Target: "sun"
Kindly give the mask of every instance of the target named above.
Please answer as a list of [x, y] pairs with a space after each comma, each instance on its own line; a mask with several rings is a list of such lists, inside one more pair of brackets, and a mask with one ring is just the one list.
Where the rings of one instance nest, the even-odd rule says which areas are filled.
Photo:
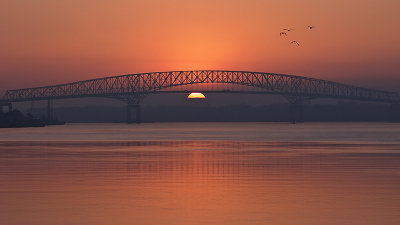
[[189, 94], [187, 98], [190, 99], [204, 99], [206, 98], [205, 95], [199, 92], [193, 92]]

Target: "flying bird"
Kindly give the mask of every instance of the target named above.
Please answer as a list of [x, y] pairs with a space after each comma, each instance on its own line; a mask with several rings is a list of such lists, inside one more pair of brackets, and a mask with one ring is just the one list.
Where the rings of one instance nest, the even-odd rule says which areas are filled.
[[289, 32], [293, 30], [296, 30], [294, 29], [282, 29]]
[[285, 32], [280, 32], [280, 36], [284, 35], [287, 36], [287, 33]]
[[297, 44], [298, 47], [299, 45], [299, 43], [298, 42], [294, 40], [294, 41], [291, 42], [291, 44]]
[[310, 30], [315, 28], [315, 26], [308, 26], [308, 27]]

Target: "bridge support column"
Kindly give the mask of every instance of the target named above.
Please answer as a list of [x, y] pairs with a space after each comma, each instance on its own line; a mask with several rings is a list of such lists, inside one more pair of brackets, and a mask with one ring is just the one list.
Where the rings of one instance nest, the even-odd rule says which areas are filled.
[[131, 107], [128, 103], [126, 110], [127, 108], [126, 113], [126, 123], [129, 123], [127, 124], [131, 123]]
[[294, 104], [290, 103], [290, 121], [292, 124], [296, 124], [298, 122], [304, 122], [303, 117], [303, 109], [302, 104]]
[[304, 97], [291, 95], [292, 96], [285, 96], [285, 97], [289, 102], [290, 106], [289, 104], [290, 109], [289, 110], [290, 114], [290, 118], [289, 119], [292, 124], [296, 124], [298, 122], [304, 122], [303, 113], [303, 107], [304, 99], [302, 98]]
[[[140, 123], [141, 121], [141, 111], [140, 106], [139, 104], [135, 105], [132, 105], [128, 104], [127, 106], [127, 110], [126, 121], [128, 124], [130, 123], [137, 122], [135, 123]], [[132, 109], [134, 108], [136, 109], [135, 116], [135, 120], [132, 120]]]
[[[119, 98], [127, 103], [126, 120], [127, 124], [135, 122], [136, 123], [141, 123], [141, 110], [140, 103], [143, 99], [145, 96], [145, 94], [130, 94], [132, 95], [128, 95], [119, 97]], [[135, 110], [135, 118], [136, 119], [132, 120], [132, 111], [133, 107]]]
[[52, 121], [53, 121], [53, 104], [52, 99], [48, 99], [47, 102], [47, 116], [46, 120], [47, 120], [46, 122], [48, 123]]

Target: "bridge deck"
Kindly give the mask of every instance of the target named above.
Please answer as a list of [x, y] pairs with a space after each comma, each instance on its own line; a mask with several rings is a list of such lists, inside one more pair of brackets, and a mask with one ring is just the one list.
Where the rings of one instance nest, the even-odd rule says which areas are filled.
[[299, 76], [280, 74], [240, 71], [199, 70], [195, 71], [175, 71], [133, 74], [101, 78], [56, 85], [41, 87], [11, 90], [7, 90], [2, 101], [13, 102], [39, 100], [90, 97], [107, 97], [125, 100], [132, 98], [132, 96], [140, 96], [140, 100], [146, 95], [153, 93], [182, 93], [194, 91], [226, 93], [244, 93], [267, 94], [277, 94], [287, 96], [294, 96], [310, 98], [331, 98], [396, 103], [400, 103], [400, 97], [398, 93], [364, 88], [323, 80]]

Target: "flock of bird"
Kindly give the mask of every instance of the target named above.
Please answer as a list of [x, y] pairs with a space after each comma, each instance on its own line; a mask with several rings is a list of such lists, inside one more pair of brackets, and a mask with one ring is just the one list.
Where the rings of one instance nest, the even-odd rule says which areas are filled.
[[[288, 33], [296, 29], [289, 29], [285, 28], [281, 33], [280, 31], [280, 36], [288, 36]], [[295, 40], [294, 40], [290, 42], [290, 44], [294, 44], [298, 46], [300, 46], [300, 44]], [[315, 28], [315, 26], [307, 26], [308, 30], [311, 30]]]

